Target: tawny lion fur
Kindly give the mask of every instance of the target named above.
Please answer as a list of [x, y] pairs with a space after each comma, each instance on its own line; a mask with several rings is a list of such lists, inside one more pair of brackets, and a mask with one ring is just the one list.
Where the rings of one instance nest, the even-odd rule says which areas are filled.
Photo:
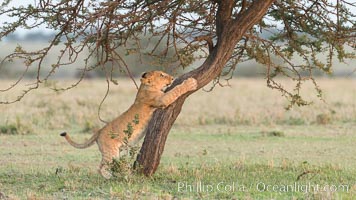
[[[89, 140], [82, 144], [79, 144], [73, 141], [66, 132], [61, 134], [71, 145], [77, 148], [86, 148], [92, 145], [96, 142], [102, 155], [101, 163], [99, 169], [100, 174], [105, 178], [109, 179], [112, 176], [109, 169], [109, 164], [112, 162], [113, 158], [119, 158], [120, 148], [124, 143], [123, 139], [128, 136], [123, 132], [127, 129], [129, 122], [132, 126], [132, 133], [128, 140], [131, 145], [139, 141], [144, 135], [144, 130], [152, 116], [153, 112], [158, 108], [164, 108], [168, 106], [172, 103], [179, 97], [189, 91], [195, 90], [197, 87], [197, 81], [193, 78], [188, 79], [165, 94], [164, 89], [172, 83], [173, 77], [161, 71], [151, 71], [143, 74], [141, 80], [141, 84], [137, 93], [136, 98], [132, 106], [128, 110], [95, 133], [93, 135]], [[132, 123], [135, 119], [139, 123]]]

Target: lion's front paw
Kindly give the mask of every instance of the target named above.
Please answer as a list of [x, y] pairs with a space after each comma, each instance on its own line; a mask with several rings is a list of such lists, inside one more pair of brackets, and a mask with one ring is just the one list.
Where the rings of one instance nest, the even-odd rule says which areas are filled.
[[188, 91], [196, 90], [198, 85], [197, 82], [197, 80], [193, 78], [189, 78], [182, 83], [187, 87]]

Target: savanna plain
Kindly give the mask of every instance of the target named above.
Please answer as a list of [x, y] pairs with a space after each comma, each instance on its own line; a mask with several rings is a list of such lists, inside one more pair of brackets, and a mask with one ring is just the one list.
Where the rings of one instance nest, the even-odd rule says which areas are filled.
[[[106, 91], [106, 82], [102, 80], [85, 80], [78, 86], [68, 91], [54, 92], [51, 88], [68, 86], [76, 82], [71, 80], [50, 81], [44, 84], [37, 90], [32, 92], [19, 102], [8, 105], [0, 105], [0, 199], [356, 199], [356, 80], [344, 78], [331, 79], [317, 79], [318, 84], [323, 91], [323, 101], [316, 96], [313, 85], [307, 82], [303, 86], [302, 97], [313, 102], [310, 106], [294, 107], [288, 111], [284, 109], [288, 103], [279, 92], [267, 88], [264, 78], [238, 78], [230, 81], [230, 87], [216, 87], [211, 93], [200, 90], [188, 98], [178, 119], [170, 132], [159, 168], [152, 177], [146, 177], [132, 172], [129, 167], [125, 172], [111, 180], [105, 180], [96, 172], [101, 156], [96, 145], [84, 150], [72, 148], [59, 134], [64, 131], [69, 132], [74, 140], [82, 142], [89, 138], [95, 129], [101, 128], [105, 124], [98, 119], [98, 107]], [[128, 108], [135, 98], [136, 88], [130, 80], [118, 79], [118, 85], [113, 84], [100, 112], [101, 118], [108, 121], [117, 116]], [[22, 83], [9, 92], [0, 93], [0, 100], [10, 100], [17, 97], [26, 83]], [[0, 80], [2, 90], [11, 85], [14, 80]], [[293, 89], [294, 83], [287, 80], [279, 80], [288, 88]]]

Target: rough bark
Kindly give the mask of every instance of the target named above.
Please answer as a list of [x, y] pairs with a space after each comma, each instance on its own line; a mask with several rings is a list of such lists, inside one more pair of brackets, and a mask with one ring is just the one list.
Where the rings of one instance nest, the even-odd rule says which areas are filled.
[[[216, 16], [216, 26], [218, 39], [217, 43], [204, 63], [198, 68], [188, 73], [183, 75], [176, 80], [172, 86], [173, 87], [189, 77], [195, 78], [198, 82], [198, 88], [203, 87], [219, 75], [231, 56], [235, 46], [245, 33], [264, 16], [268, 9], [275, 0], [260, 0], [256, 1], [248, 8], [233, 18], [232, 15], [234, 0], [221, 0], [217, 2], [219, 7]], [[160, 162], [160, 161], [168, 134], [172, 126], [179, 114], [186, 98], [195, 91], [193, 91], [184, 95], [164, 110], [160, 109], [155, 112], [146, 130], [146, 135], [141, 149], [137, 159], [140, 169], [145, 176], [150, 176], [155, 173]]]

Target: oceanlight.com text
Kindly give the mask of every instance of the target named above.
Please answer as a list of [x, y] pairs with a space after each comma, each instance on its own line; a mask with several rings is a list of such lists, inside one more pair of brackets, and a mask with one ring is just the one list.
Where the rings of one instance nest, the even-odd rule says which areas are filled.
[[304, 193], [327, 192], [344, 192], [348, 193], [350, 189], [350, 186], [346, 184], [342, 185], [328, 184], [304, 183], [300, 183], [296, 182], [289, 184], [271, 184], [262, 182], [258, 182], [247, 185], [237, 181], [233, 182], [229, 182], [223, 181], [215, 183], [207, 183], [200, 181], [191, 183], [185, 182], [177, 182], [177, 188], [178, 192], [187, 193], [203, 193], [222, 192], [226, 193], [245, 192], [253, 191], [264, 192], [287, 193]]

